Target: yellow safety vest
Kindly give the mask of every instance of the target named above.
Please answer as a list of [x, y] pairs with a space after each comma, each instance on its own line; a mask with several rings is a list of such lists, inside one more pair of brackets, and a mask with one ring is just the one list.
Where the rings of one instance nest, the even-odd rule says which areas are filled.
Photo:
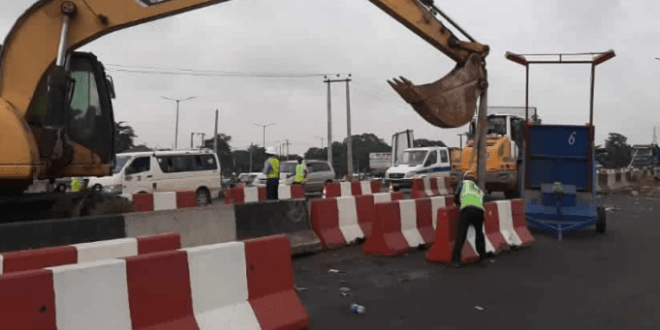
[[472, 181], [468, 180], [464, 180], [460, 195], [461, 209], [462, 209], [468, 206], [471, 206], [479, 208], [483, 210], [483, 193], [476, 184]]
[[304, 182], [305, 180], [304, 174], [305, 166], [304, 164], [298, 164], [296, 167], [296, 172], [294, 180], [294, 182]]
[[272, 178], [279, 178], [279, 160], [273, 157], [272, 157], [267, 160], [270, 162], [273, 172], [267, 174], [267, 178], [271, 179]]
[[81, 185], [77, 177], [75, 177], [72, 179], [71, 186], [71, 190], [75, 192], [79, 191], [81, 189]]

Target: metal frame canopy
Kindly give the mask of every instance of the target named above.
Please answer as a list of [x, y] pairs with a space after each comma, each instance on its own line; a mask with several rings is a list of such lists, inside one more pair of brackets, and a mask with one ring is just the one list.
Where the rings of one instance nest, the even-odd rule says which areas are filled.
[[[529, 120], [528, 108], [529, 96], [529, 64], [591, 64], [590, 105], [589, 126], [593, 126], [594, 83], [595, 81], [595, 67], [616, 56], [614, 50], [609, 50], [605, 52], [573, 53], [532, 54], [518, 54], [507, 51], [504, 57], [511, 61], [525, 66], [526, 70], [526, 88], [525, 111], [525, 121]], [[591, 57], [587, 60], [583, 59], [576, 59], [576, 57]]]

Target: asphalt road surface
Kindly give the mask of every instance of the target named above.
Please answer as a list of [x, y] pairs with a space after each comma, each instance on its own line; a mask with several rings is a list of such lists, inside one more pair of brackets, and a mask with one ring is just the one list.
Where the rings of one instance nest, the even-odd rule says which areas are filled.
[[[418, 250], [399, 258], [363, 256], [358, 245], [294, 259], [294, 271], [299, 294], [311, 318], [311, 329], [541, 329], [660, 329], [660, 200], [641, 197], [609, 196], [602, 198], [601, 205], [615, 208], [607, 213], [608, 226], [606, 235], [596, 234], [593, 229], [564, 237], [563, 242], [543, 233], [533, 232], [536, 240], [531, 247], [501, 255], [484, 266], [469, 266], [458, 269], [427, 263], [424, 258], [425, 251]], [[366, 314], [353, 314], [350, 310], [351, 303], [358, 303], [366, 307]], [[346, 297], [341, 294], [340, 287], [351, 288]], [[339, 270], [340, 274], [328, 274], [329, 269]]]

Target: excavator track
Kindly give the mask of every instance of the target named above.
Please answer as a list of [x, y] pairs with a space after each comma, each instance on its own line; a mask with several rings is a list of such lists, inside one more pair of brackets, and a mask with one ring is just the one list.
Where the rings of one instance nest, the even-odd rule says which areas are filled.
[[28, 194], [20, 196], [12, 196], [0, 198], [0, 208], [3, 212], [0, 218], [0, 223], [6, 223], [55, 219], [62, 219], [86, 216], [93, 216], [119, 214], [127, 213], [136, 211], [134, 205], [127, 199], [117, 195], [99, 192], [85, 191], [84, 192], [64, 193], [42, 193]]

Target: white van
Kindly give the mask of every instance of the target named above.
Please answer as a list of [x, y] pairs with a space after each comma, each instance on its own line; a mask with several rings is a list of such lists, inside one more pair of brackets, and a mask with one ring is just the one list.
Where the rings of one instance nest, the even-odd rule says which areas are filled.
[[220, 168], [218, 159], [216, 154], [210, 150], [179, 150], [175, 151], [159, 151], [126, 153], [118, 154], [112, 176], [102, 177], [89, 177], [88, 186], [95, 190], [102, 190], [109, 193], [128, 194], [180, 191], [196, 191], [198, 205], [210, 203], [211, 196], [215, 196], [219, 193], [221, 186]]
[[449, 151], [447, 147], [422, 147], [418, 148], [411, 148], [405, 149], [402, 155], [396, 163], [386, 171], [385, 177], [388, 184], [392, 184], [393, 188], [410, 187], [413, 178], [430, 177], [438, 177], [449, 176], [451, 168], [450, 163]]

